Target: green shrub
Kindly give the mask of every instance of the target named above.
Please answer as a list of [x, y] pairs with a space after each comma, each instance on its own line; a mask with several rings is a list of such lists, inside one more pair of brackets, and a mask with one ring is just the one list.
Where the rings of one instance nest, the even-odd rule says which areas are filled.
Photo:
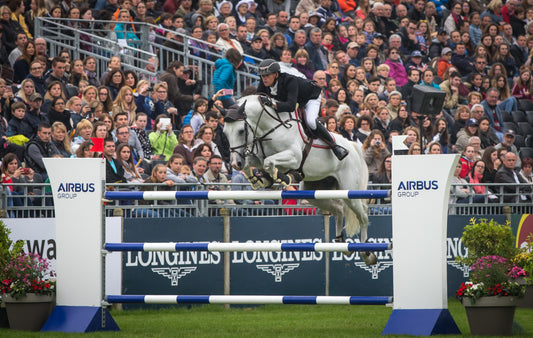
[[[13, 244], [13, 242], [9, 237], [11, 230], [6, 226], [4, 222], [0, 220], [0, 267], [5, 267], [10, 262], [17, 256], [23, 252], [23, 241], [18, 241]], [[2, 280], [2, 272], [0, 268], [0, 280]]]
[[512, 259], [517, 253], [515, 246], [515, 239], [508, 221], [503, 225], [498, 223], [492, 219], [491, 220], [483, 219], [478, 219], [472, 218], [469, 225], [466, 226], [463, 232], [462, 239], [463, 246], [467, 249], [467, 253], [465, 257], [458, 257], [457, 261], [470, 266], [482, 257], [496, 255], [508, 259]]

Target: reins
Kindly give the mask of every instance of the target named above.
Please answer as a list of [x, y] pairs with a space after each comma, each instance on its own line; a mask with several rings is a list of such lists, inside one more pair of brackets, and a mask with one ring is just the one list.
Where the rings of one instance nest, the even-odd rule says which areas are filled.
[[[297, 116], [292, 117], [292, 112], [288, 112], [289, 117], [286, 119], [281, 118], [278, 112], [273, 109], [274, 113], [270, 111], [264, 103], [259, 98], [258, 100], [262, 109], [255, 123], [256, 123], [255, 127], [250, 123], [247, 115], [243, 110], [242, 117], [240, 115], [238, 120], [243, 120], [244, 124], [244, 143], [238, 146], [230, 147], [231, 152], [238, 153], [242, 158], [246, 158], [249, 155], [261, 156], [264, 160], [265, 156], [265, 147], [264, 142], [272, 141], [274, 139], [269, 136], [281, 127], [288, 129], [294, 127], [289, 122], [294, 121], [299, 122]], [[259, 130], [259, 126], [261, 119], [266, 115], [278, 123], [260, 136], [258, 136]], [[312, 140], [305, 142], [305, 146], [302, 151], [303, 155], [298, 171], [302, 173], [303, 166], [306, 160], [312, 145]], [[251, 140], [249, 141], [250, 133], [251, 135]], [[246, 101], [242, 104], [245, 105]]]

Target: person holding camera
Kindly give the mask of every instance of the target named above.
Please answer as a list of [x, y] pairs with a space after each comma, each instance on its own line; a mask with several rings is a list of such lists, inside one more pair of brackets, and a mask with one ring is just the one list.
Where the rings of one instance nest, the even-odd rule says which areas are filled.
[[[16, 196], [25, 194], [23, 186], [11, 186], [10, 183], [43, 183], [42, 177], [34, 172], [31, 168], [24, 168], [20, 166], [20, 162], [14, 153], [7, 153], [4, 157], [0, 168], [1, 174], [0, 182], [7, 187], [7, 194], [13, 196], [8, 198], [8, 206], [25, 206], [24, 201], [22, 197], [14, 197]], [[27, 187], [29, 196], [39, 192], [40, 194], [40, 188], [29, 186], [31, 187]], [[32, 200], [28, 198], [25, 205], [33, 205]]]
[[171, 119], [172, 123], [172, 128], [175, 130], [179, 130], [181, 126], [181, 122], [178, 116], [178, 110], [174, 105], [168, 98], [168, 87], [166, 83], [159, 83], [154, 85], [152, 94], [151, 98], [154, 103], [154, 107], [153, 116], [158, 116], [162, 114], [166, 116]]
[[148, 130], [152, 128], [151, 121], [158, 115], [155, 115], [153, 109], [155, 105], [150, 95], [150, 93], [153, 89], [148, 81], [144, 80], [140, 80], [137, 84], [136, 88], [136, 92], [134, 94], [134, 100], [136, 107], [136, 113], [137, 115], [141, 113], [145, 114], [147, 118], [147, 125], [145, 126]]
[[153, 127], [152, 132], [148, 135], [153, 152], [155, 155], [159, 155], [161, 159], [166, 159], [171, 157], [174, 149], [178, 144], [178, 140], [175, 133], [173, 131], [172, 124], [169, 118], [165, 114], [161, 114], [156, 117]]
[[381, 165], [383, 161], [390, 153], [387, 148], [384, 136], [382, 132], [376, 129], [375, 128], [365, 140], [362, 147], [364, 152], [365, 160], [367, 164], [370, 177], [377, 175], [379, 171]]
[[219, 59], [215, 62], [215, 70], [213, 74], [213, 82], [216, 93], [224, 88], [224, 95], [220, 97], [224, 108], [228, 108], [234, 104], [235, 102], [232, 97], [236, 81], [236, 70], [242, 62], [242, 55], [236, 48], [229, 48], [225, 54], [225, 58]]

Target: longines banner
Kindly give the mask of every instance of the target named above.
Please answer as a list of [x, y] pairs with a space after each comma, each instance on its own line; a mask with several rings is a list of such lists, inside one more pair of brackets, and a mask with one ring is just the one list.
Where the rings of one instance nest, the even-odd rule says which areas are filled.
[[[195, 252], [125, 252], [123, 256], [123, 294], [206, 294], [223, 294], [223, 253]], [[223, 237], [223, 222], [221, 217], [207, 217], [205, 218], [189, 218], [124, 219], [123, 242], [221, 242]]]
[[[123, 264], [123, 294], [223, 294], [223, 254], [198, 252], [148, 253], [125, 253]], [[285, 252], [281, 253], [239, 252], [230, 254], [231, 266], [231, 294], [298, 295], [325, 295], [325, 253]], [[371, 267], [366, 266], [357, 252], [347, 256], [341, 253], [330, 253], [330, 295], [364, 295], [369, 296], [392, 295], [392, 252], [378, 253], [379, 264]], [[324, 234], [322, 216], [267, 218], [231, 217], [231, 241], [276, 242], [323, 242]], [[124, 242], [167, 242], [171, 241], [188, 242], [222, 241], [223, 218], [153, 219], [149, 223], [141, 219], [124, 219]], [[448, 216], [447, 260], [448, 274], [448, 293], [452, 298], [459, 284], [469, 277], [469, 268], [455, 262], [455, 256], [464, 256], [466, 252], [460, 241], [463, 228], [472, 216]], [[392, 241], [391, 217], [383, 216], [370, 217], [369, 242], [388, 243]], [[505, 216], [490, 216], [500, 223], [505, 222]], [[420, 266], [420, 283], [424, 280], [424, 266]], [[329, 238], [334, 238], [334, 223], [332, 218], [331, 231]]]
[[[119, 294], [121, 288], [123, 294], [223, 294], [223, 254], [199, 252], [157, 253], [134, 253], [123, 253], [122, 265], [123, 279], [120, 288], [120, 253], [112, 253], [107, 262], [107, 293]], [[247, 252], [243, 253], [230, 253], [231, 265], [231, 294], [264, 294], [325, 295], [325, 253], [299, 252], [267, 253]], [[347, 256], [341, 253], [330, 253], [330, 295], [366, 295], [371, 296], [392, 295], [392, 252], [378, 253], [378, 264], [370, 267], [365, 265], [358, 252]], [[153, 219], [124, 219], [123, 242], [163, 242], [176, 241], [191, 242], [222, 241], [223, 223], [221, 217], [203, 218]], [[231, 217], [231, 241], [284, 242], [322, 242], [324, 237], [322, 217], [318, 216], [264, 218]], [[25, 251], [37, 253], [49, 259], [55, 266], [56, 250], [54, 219], [2, 219], [12, 231], [12, 239], [23, 240]], [[448, 293], [452, 298], [459, 284], [470, 276], [468, 268], [455, 262], [455, 256], [464, 256], [466, 252], [460, 241], [463, 228], [468, 223], [471, 216], [451, 216], [448, 220], [447, 257]], [[371, 242], [391, 243], [391, 216], [371, 216], [369, 234]], [[517, 215], [513, 220], [513, 227], [518, 233], [520, 246], [527, 229], [531, 228], [533, 215]], [[108, 241], [120, 242], [120, 218], [106, 218]], [[332, 217], [329, 238], [334, 238], [335, 225]], [[505, 223], [505, 216], [490, 216], [500, 223]], [[424, 279], [424, 267], [420, 265], [420, 281]]]

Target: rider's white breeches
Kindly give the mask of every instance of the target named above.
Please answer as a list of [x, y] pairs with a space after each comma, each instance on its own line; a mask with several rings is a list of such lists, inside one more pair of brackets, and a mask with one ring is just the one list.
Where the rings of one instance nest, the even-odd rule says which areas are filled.
[[316, 125], [316, 119], [318, 118], [320, 110], [321, 100], [320, 95], [318, 98], [314, 99], [308, 101], [305, 107], [306, 115], [306, 122], [309, 127], [313, 130], [316, 130], [317, 126]]

